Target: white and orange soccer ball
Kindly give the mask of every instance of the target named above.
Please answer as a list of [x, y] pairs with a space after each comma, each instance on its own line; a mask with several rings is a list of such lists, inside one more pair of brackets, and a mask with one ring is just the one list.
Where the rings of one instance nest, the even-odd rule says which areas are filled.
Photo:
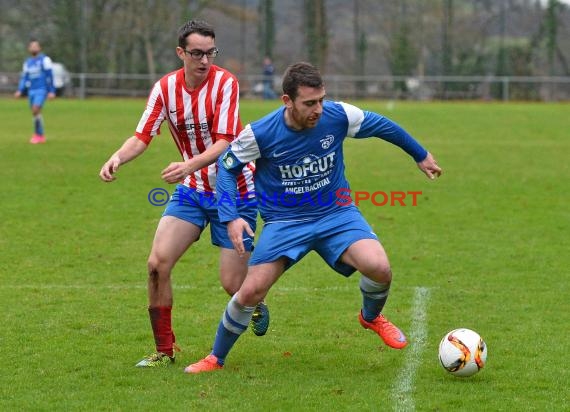
[[465, 377], [472, 376], [485, 366], [487, 358], [487, 346], [479, 334], [472, 330], [464, 328], [460, 328], [451, 331], [444, 336], [439, 345], [439, 359], [444, 369], [455, 376]]

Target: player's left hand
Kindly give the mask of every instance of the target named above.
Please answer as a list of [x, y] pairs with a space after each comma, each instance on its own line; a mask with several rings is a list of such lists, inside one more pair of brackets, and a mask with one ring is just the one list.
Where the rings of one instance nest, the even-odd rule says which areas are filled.
[[245, 253], [245, 247], [243, 243], [243, 235], [244, 231], [253, 238], [254, 237], [254, 233], [246, 220], [239, 218], [229, 222], [227, 226], [228, 236], [232, 242], [233, 246], [240, 257], [243, 257]]
[[170, 184], [177, 183], [183, 180], [187, 176], [194, 171], [187, 162], [171, 162], [169, 166], [162, 171], [161, 176], [164, 181]]
[[437, 162], [433, 156], [429, 152], [425, 159], [417, 164], [419, 168], [428, 178], [433, 180], [437, 177], [441, 176], [443, 170], [438, 166]]
[[50, 100], [55, 98], [56, 97], [55, 93], [50, 92], [47, 96]]

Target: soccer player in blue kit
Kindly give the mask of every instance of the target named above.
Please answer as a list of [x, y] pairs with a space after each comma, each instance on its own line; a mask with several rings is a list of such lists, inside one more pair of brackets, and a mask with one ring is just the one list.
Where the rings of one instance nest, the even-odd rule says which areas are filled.
[[387, 255], [373, 230], [353, 203], [336, 201], [340, 192], [347, 193], [349, 185], [345, 177], [342, 144], [346, 137], [361, 138], [376, 136], [400, 147], [414, 159], [420, 169], [430, 179], [440, 176], [442, 171], [433, 156], [402, 128], [385, 117], [342, 102], [325, 101], [325, 87], [319, 71], [311, 64], [301, 62], [288, 67], [283, 79], [283, 107], [248, 125], [220, 158], [217, 185], [218, 213], [222, 222], [227, 222], [228, 233], [238, 253], [244, 253], [242, 238], [244, 234], [254, 235], [247, 223], [239, 217], [236, 207], [236, 176], [247, 162], [256, 161], [256, 191], [258, 207], [265, 225], [250, 260], [247, 276], [239, 290], [230, 300], [219, 324], [211, 354], [186, 368], [185, 373], [199, 373], [221, 369], [230, 350], [249, 324], [255, 307], [284, 272], [312, 250], [316, 251], [333, 270], [348, 277], [356, 270], [362, 273], [359, 284], [363, 301], [358, 320], [363, 328], [373, 330], [390, 348], [401, 349], [408, 345], [405, 335], [381, 313], [388, 296], [392, 275]]
[[55, 88], [53, 80], [52, 61], [49, 57], [42, 53], [39, 41], [32, 39], [28, 45], [28, 50], [31, 56], [24, 63], [18, 89], [14, 94], [16, 98], [20, 97], [26, 90], [28, 95], [30, 107], [32, 112], [34, 124], [34, 133], [29, 142], [33, 144], [39, 144], [47, 142], [44, 135], [43, 119], [41, 113], [42, 108], [47, 98], [51, 99], [55, 98]]

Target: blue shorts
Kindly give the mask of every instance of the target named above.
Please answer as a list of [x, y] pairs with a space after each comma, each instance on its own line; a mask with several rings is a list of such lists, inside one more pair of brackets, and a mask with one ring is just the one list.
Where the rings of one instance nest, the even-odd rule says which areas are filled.
[[271, 222], [265, 225], [249, 262], [250, 266], [276, 261], [282, 257], [287, 257], [286, 270], [302, 259], [309, 251], [313, 250], [317, 252], [333, 270], [348, 277], [357, 269], [349, 265], [340, 262], [340, 258], [349, 246], [361, 239], [373, 239], [378, 240], [377, 236], [356, 207], [348, 206], [343, 207], [327, 216], [315, 221], [295, 221]]
[[30, 107], [33, 106], [37, 106], [42, 107], [47, 98], [48, 93], [46, 89], [30, 89], [32, 90], [28, 90], [28, 96]]
[[[210, 223], [211, 239], [213, 245], [230, 249], [234, 249], [233, 245], [227, 234], [227, 225], [220, 222], [216, 205], [215, 204], [215, 196], [211, 193], [198, 192], [183, 185], [178, 184], [168, 203], [162, 216], [173, 216], [194, 224], [202, 230]], [[254, 232], [256, 230], [257, 216], [257, 207], [245, 204], [238, 204], [238, 212], [241, 218], [247, 221]], [[244, 232], [243, 238], [246, 251], [253, 251], [253, 240], [250, 235]]]

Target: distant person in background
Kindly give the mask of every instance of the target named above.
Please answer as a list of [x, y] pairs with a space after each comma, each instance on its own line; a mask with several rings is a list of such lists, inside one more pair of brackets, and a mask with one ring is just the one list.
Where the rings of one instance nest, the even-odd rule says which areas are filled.
[[269, 57], [265, 57], [263, 63], [263, 99], [276, 99], [277, 95], [273, 88], [273, 82], [274, 74], [275, 70], [271, 60]]
[[47, 98], [51, 99], [55, 98], [55, 89], [53, 81], [52, 60], [47, 56], [41, 52], [41, 46], [38, 40], [32, 39], [28, 45], [28, 50], [31, 56], [24, 62], [21, 76], [18, 88], [14, 95], [17, 99], [25, 93], [27, 93], [33, 117], [34, 129], [34, 133], [29, 142], [35, 144], [45, 143], [43, 120], [41, 112], [43, 105]]

